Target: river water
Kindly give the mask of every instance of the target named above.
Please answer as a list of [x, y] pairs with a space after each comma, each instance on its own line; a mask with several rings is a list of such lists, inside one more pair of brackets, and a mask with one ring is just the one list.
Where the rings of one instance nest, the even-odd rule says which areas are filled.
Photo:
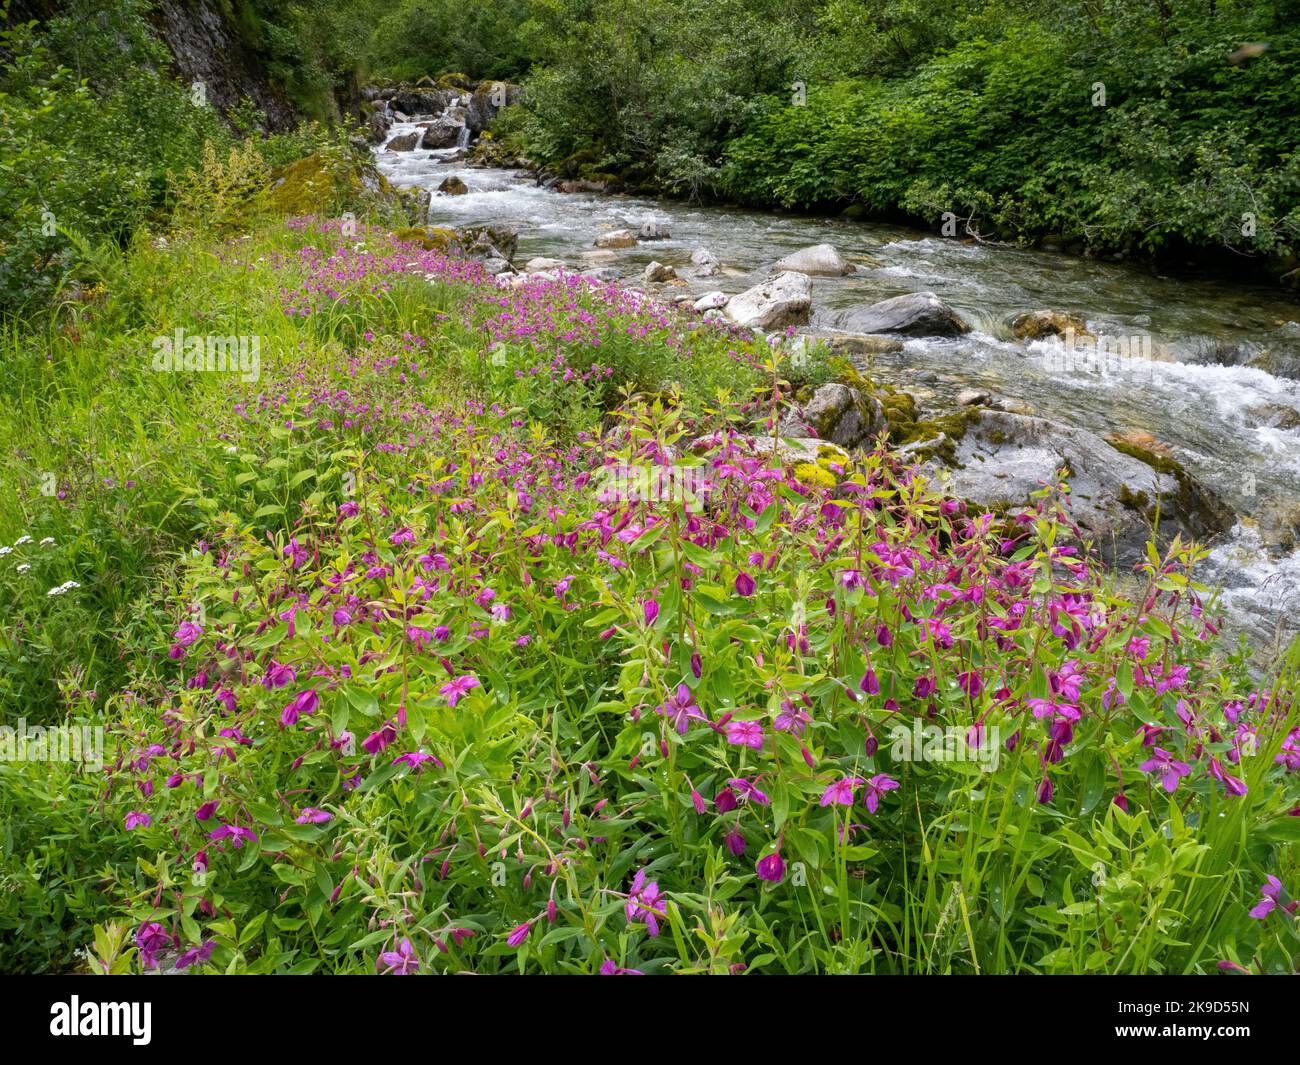
[[[1141, 265], [1068, 256], [1041, 250], [988, 246], [886, 224], [544, 189], [525, 171], [469, 167], [451, 151], [396, 152], [377, 150], [379, 169], [395, 184], [432, 190], [431, 225], [510, 224], [519, 230], [518, 264], [538, 255], [563, 260], [573, 271], [612, 267], [633, 284], [651, 260], [673, 266], [688, 285], [665, 292], [740, 292], [764, 278], [777, 258], [812, 244], [829, 243], [861, 270], [846, 278], [813, 278], [813, 328], [835, 328], [839, 313], [908, 292], [932, 290], [970, 321], [974, 331], [958, 339], [913, 339], [896, 355], [875, 357], [870, 374], [914, 393], [923, 406], [942, 407], [962, 388], [975, 386], [1031, 406], [1040, 416], [1102, 433], [1146, 431], [1165, 444], [1190, 473], [1217, 492], [1239, 514], [1239, 525], [1214, 548], [1201, 573], [1202, 581], [1222, 586], [1222, 602], [1232, 626], [1260, 650], [1277, 649], [1300, 629], [1300, 306], [1274, 288], [1228, 281], [1162, 277]], [[1044, 308], [1082, 314], [1090, 330], [1155, 357], [1063, 360], [1056, 340], [1026, 343], [1013, 340], [1005, 324], [1017, 313]], [[611, 252], [593, 247], [596, 235], [611, 228], [638, 228], [648, 220], [667, 228], [670, 237]], [[723, 264], [720, 275], [693, 279], [690, 254], [702, 246]], [[450, 174], [466, 182], [469, 194], [449, 197], [433, 190]], [[389, 137], [413, 131], [415, 123], [396, 123]]]

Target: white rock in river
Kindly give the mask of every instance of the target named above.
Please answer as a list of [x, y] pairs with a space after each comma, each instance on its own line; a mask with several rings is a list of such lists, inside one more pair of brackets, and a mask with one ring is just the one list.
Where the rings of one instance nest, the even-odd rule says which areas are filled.
[[643, 281], [650, 283], [667, 281], [677, 278], [674, 268], [655, 261], [648, 264], [643, 272]]
[[714, 276], [721, 272], [721, 266], [715, 255], [706, 248], [700, 247], [693, 250], [691, 257], [691, 261], [694, 267], [693, 275], [699, 278]]
[[700, 297], [693, 302], [694, 309], [701, 312], [714, 309], [720, 309], [728, 303], [729, 297], [721, 291], [713, 291]]
[[792, 325], [805, 324], [808, 320], [812, 304], [811, 280], [808, 275], [791, 271], [787, 271], [768, 278], [730, 300], [725, 307], [726, 318], [739, 325], [752, 328], [774, 329]]
[[563, 269], [565, 264], [560, 260], [552, 258], [540, 257], [536, 257], [527, 261], [524, 266], [524, 271], [529, 274], [550, 271], [554, 271]]
[[637, 242], [636, 237], [630, 230], [620, 229], [599, 234], [595, 241], [595, 246], [599, 248], [622, 248], [635, 246]]
[[844, 259], [834, 247], [828, 244], [819, 244], [802, 249], [784, 257], [777, 262], [773, 269], [777, 271], [794, 271], [815, 276], [827, 276], [840, 277], [854, 272], [854, 266]]

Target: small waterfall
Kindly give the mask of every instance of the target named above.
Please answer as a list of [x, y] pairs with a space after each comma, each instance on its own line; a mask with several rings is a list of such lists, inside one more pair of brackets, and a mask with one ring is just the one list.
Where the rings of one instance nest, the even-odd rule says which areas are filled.
[[470, 138], [470, 131], [467, 126], [461, 128], [458, 135], [457, 146], [458, 149], [464, 149], [468, 145]]

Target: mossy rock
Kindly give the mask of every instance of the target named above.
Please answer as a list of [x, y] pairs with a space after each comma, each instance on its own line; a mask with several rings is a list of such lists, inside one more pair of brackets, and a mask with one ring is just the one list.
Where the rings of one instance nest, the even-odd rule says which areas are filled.
[[829, 489], [836, 487], [838, 479], [834, 473], [828, 469], [824, 468], [819, 460], [819, 464], [803, 463], [796, 464], [793, 471], [796, 479], [801, 483], [808, 486]]
[[371, 164], [354, 157], [342, 157], [326, 152], [317, 152], [272, 171], [272, 184], [259, 195], [263, 207], [276, 214], [291, 216], [332, 213], [350, 207], [362, 206], [369, 200], [392, 197], [392, 190], [388, 182]]
[[598, 149], [589, 147], [578, 150], [556, 165], [555, 170], [564, 177], [572, 179], [583, 176], [583, 170], [591, 171], [603, 157], [603, 153]]
[[459, 249], [460, 245], [459, 237], [455, 230], [444, 227], [431, 226], [429, 227], [405, 227], [395, 231], [394, 236], [403, 242], [419, 244], [425, 251], [437, 251], [443, 254], [448, 254]]
[[928, 418], [921, 418], [915, 398], [909, 393], [876, 382], [845, 360], [835, 358], [831, 363], [837, 380], [875, 399], [880, 405], [889, 428], [890, 444], [898, 448], [934, 441], [934, 447], [918, 447], [911, 453], [920, 460], [938, 457], [950, 466], [956, 462], [956, 446], [965, 436], [970, 427], [980, 421], [979, 409], [971, 407], [962, 407]]
[[[1145, 464], [1157, 472], [1172, 477], [1178, 486], [1173, 499], [1178, 517], [1197, 536], [1207, 536], [1230, 529], [1236, 520], [1234, 512], [1217, 495], [1194, 479], [1177, 460], [1118, 437], [1110, 437], [1107, 442], [1116, 450]], [[1121, 496], [1121, 503], [1152, 518], [1155, 511], [1154, 501], [1148, 500], [1146, 492], [1130, 493]]]
[[473, 91], [479, 83], [460, 72], [445, 73], [437, 79], [437, 87], [447, 90]]

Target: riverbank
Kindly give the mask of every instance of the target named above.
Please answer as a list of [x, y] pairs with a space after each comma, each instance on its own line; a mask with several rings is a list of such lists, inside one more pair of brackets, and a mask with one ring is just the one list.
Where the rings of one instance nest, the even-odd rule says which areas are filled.
[[[488, 250], [466, 259], [348, 218], [257, 220], [225, 240], [180, 235], [139, 249], [68, 324], [24, 348], [25, 402], [4, 431], [52, 480], [4, 469], [5, 708], [28, 708], [0, 745], [0, 812], [9, 840], [0, 863], [0, 969], [129, 972], [976, 973], [1292, 971], [1291, 914], [1253, 914], [1268, 876], [1291, 882], [1300, 725], [1293, 660], [1259, 684], [1215, 630], [1184, 549], [1144, 565], [1131, 598], [1092, 560], [1066, 550], [1071, 520], [1053, 492], [1017, 513], [983, 515], [886, 450], [778, 443], [760, 429], [776, 404], [770, 366], [816, 392], [823, 364], [620, 285], [543, 270], [517, 280], [487, 273]], [[55, 693], [46, 723], [70, 717], [102, 731], [98, 770], [47, 755], [32, 710]], [[958, 884], [969, 911], [961, 950], [915, 951], [945, 933]], [[204, 354], [160, 371], [158, 354], [180, 326]], [[213, 339], [243, 336], [248, 359], [222, 368]], [[501, 231], [457, 234], [456, 241], [511, 254]], [[1094, 883], [1097, 900], [1077, 906], [1073, 883]]]
[[[541, 186], [528, 171], [476, 167], [473, 150], [390, 151], [380, 144], [376, 162], [393, 183], [428, 191], [433, 225], [507, 225], [518, 233], [514, 268], [525, 272], [530, 261], [640, 288], [668, 302], [736, 295], [762, 282], [783, 258], [811, 245], [830, 244], [852, 269], [839, 277], [811, 277], [811, 307], [801, 332], [853, 333], [852, 319], [872, 303], [925, 290], [935, 291], [972, 329], [959, 336], [895, 336], [858, 360], [859, 373], [915, 399], [923, 422], [950, 421], [963, 393], [981, 393], [998, 406], [1080, 429], [1179, 466], [1233, 511], [1234, 520], [1199, 532], [1212, 548], [1205, 572], [1210, 582], [1222, 582], [1235, 624], [1256, 645], [1282, 650], [1294, 634], [1300, 593], [1300, 492], [1300, 328], [1293, 303], [1265, 286], [1154, 278], [1132, 264], [1114, 264], [1024, 249], [990, 247], [867, 222], [792, 216]], [[1073, 315], [1079, 339], [1068, 353], [1062, 336], [1017, 337], [1013, 322], [1047, 310]], [[393, 126], [384, 139], [419, 133], [423, 120]], [[665, 281], [644, 281], [653, 262], [676, 275]], [[634, 234], [623, 246], [597, 247], [623, 229]], [[455, 196], [437, 191], [444, 182], [457, 182]], [[651, 239], [640, 239], [643, 224], [655, 230]]]

